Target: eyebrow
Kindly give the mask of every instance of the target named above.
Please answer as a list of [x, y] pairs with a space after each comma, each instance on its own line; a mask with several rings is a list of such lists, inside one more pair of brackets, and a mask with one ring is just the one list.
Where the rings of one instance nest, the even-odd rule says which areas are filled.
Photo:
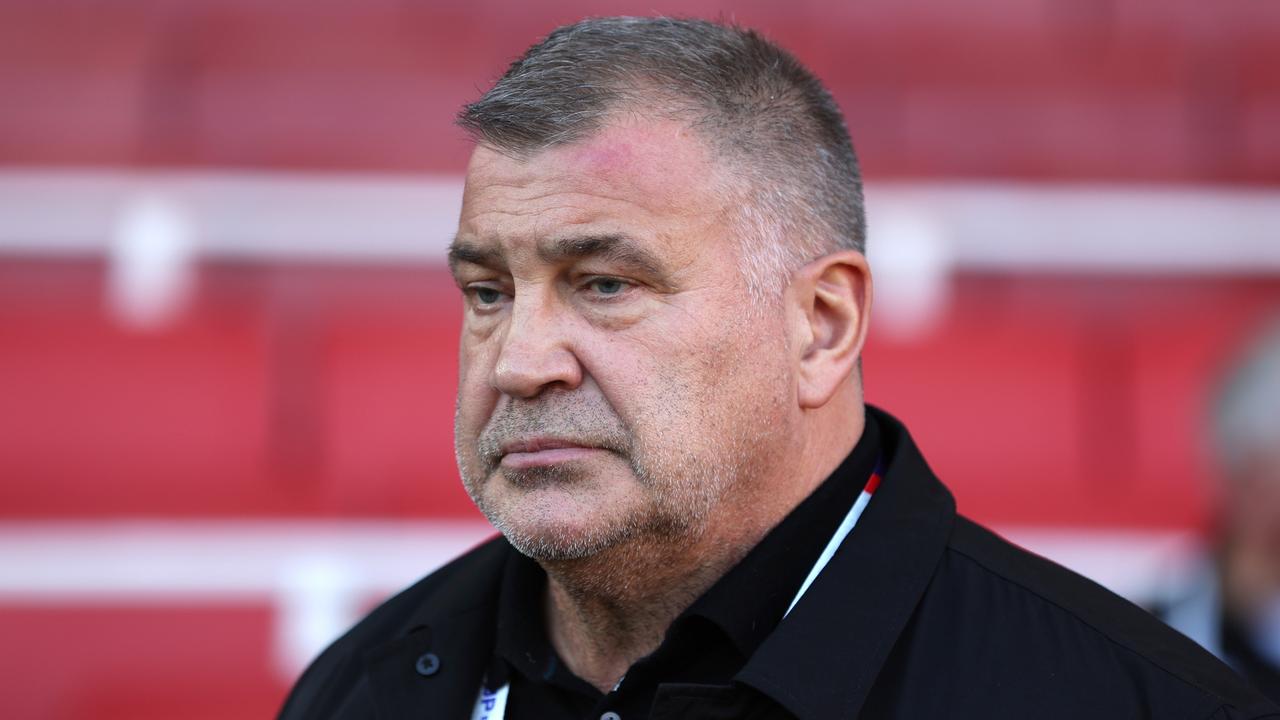
[[[617, 234], [591, 235], [562, 237], [539, 243], [537, 253], [540, 260], [548, 264], [558, 264], [565, 261], [590, 257], [597, 257], [624, 265], [662, 282], [668, 277], [664, 266], [654, 254], [639, 245], [628, 236]], [[500, 251], [475, 244], [456, 237], [448, 249], [448, 265], [455, 275], [460, 263], [472, 264], [495, 269], [505, 269], [507, 265], [505, 258]]]
[[597, 257], [624, 265], [657, 279], [665, 279], [666, 273], [663, 265], [655, 255], [625, 235], [614, 235], [593, 235], [565, 237], [539, 244], [537, 252], [540, 259], [544, 262], [554, 264], [568, 260], [589, 257]]
[[466, 263], [498, 269], [506, 268], [506, 263], [501, 253], [493, 249], [485, 248], [455, 237], [448, 248], [448, 266], [453, 274], [457, 275], [457, 266], [462, 263]]

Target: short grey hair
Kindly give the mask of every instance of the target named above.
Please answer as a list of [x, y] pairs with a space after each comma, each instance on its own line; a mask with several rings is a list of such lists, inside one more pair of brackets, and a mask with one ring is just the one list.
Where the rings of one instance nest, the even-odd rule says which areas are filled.
[[792, 271], [817, 257], [848, 248], [864, 253], [866, 229], [860, 168], [840, 110], [823, 84], [789, 53], [750, 30], [704, 20], [620, 17], [589, 19], [557, 29], [518, 58], [487, 93], [461, 110], [457, 122], [482, 144], [518, 157], [527, 157], [548, 148], [584, 139], [622, 111], [664, 116], [686, 121], [720, 158], [733, 164], [736, 178], [733, 201], [738, 205], [744, 275], [757, 301], [778, 296]]
[[1277, 450], [1280, 446], [1280, 316], [1277, 316], [1248, 346], [1232, 367], [1219, 388], [1213, 415], [1213, 432], [1219, 456], [1229, 475], [1234, 474], [1251, 455], [1261, 450]]

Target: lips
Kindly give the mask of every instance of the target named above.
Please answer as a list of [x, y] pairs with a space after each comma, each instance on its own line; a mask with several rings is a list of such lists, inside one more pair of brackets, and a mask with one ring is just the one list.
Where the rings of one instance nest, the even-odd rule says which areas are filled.
[[548, 468], [587, 459], [602, 450], [598, 446], [580, 441], [557, 438], [537, 437], [504, 443], [501, 448], [500, 466], [509, 470], [530, 470], [536, 468]]

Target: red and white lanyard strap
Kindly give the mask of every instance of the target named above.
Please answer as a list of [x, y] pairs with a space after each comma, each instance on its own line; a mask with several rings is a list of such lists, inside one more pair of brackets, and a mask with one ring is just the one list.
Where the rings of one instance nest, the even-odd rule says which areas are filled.
[[[827, 565], [839, 547], [854, 527], [881, 482], [881, 473], [878, 467], [868, 480], [864, 488], [826, 545], [800, 587], [784, 614], [784, 618], [789, 614], [817, 577]], [[489, 690], [482, 684], [472, 716], [472, 720], [504, 720], [510, 684], [505, 684], [494, 690]]]
[[827, 565], [837, 550], [852, 530], [881, 482], [881, 471], [877, 468], [871, 475], [863, 489], [814, 564], [784, 614], [784, 618], [788, 615], [808, 589], [812, 583]]

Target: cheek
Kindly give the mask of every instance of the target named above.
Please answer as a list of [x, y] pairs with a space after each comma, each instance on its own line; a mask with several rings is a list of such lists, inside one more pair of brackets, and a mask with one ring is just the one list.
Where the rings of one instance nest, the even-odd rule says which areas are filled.
[[772, 425], [783, 410], [794, 380], [792, 371], [788, 364], [785, 340], [771, 327], [743, 322], [719, 337], [714, 350], [707, 353], [699, 369], [701, 376], [699, 385], [708, 391], [701, 401], [707, 405], [706, 413], [716, 412], [717, 423], [742, 429], [758, 425]]
[[660, 339], [639, 333], [623, 338], [602, 334], [591, 341], [579, 345], [576, 353], [589, 380], [618, 418], [632, 434], [634, 439], [643, 443], [651, 443], [688, 412], [681, 407], [687, 398], [687, 359], [669, 334]]
[[459, 352], [459, 372], [457, 392], [457, 405], [455, 421], [455, 431], [459, 439], [473, 440], [484, 427], [496, 404], [498, 395], [489, 383], [490, 367], [488, 363], [490, 354], [485, 347], [467, 343], [464, 339]]
[[743, 328], [717, 324], [675, 328], [668, 326], [661, 332], [650, 333], [627, 342], [596, 343], [591, 372], [609, 401], [629, 425], [678, 443], [725, 424], [751, 420], [738, 415], [755, 412], [757, 403], [772, 407], [769, 388], [777, 385], [781, 370], [769, 361], [777, 359], [776, 349], [758, 332], [743, 333]]

